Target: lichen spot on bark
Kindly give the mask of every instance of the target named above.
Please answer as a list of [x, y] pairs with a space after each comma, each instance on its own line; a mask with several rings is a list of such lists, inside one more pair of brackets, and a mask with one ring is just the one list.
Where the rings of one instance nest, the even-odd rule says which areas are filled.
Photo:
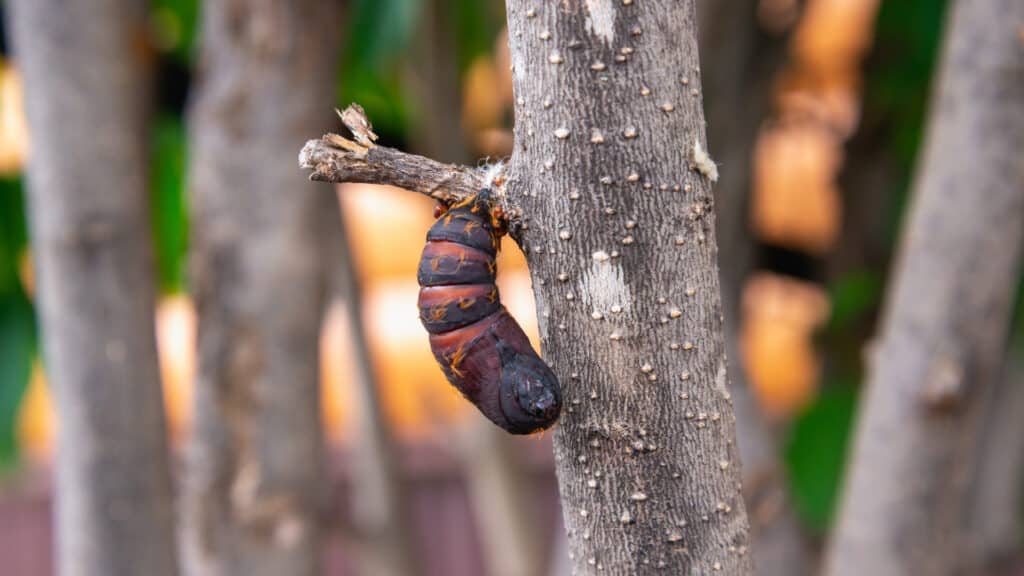
[[594, 256], [589, 269], [584, 271], [578, 283], [578, 290], [584, 303], [595, 311], [604, 312], [617, 310], [620, 312], [631, 303], [631, 293], [625, 281], [622, 268], [603, 252], [599, 251]]
[[589, 15], [586, 20], [586, 27], [589, 32], [604, 41], [607, 45], [611, 45], [614, 41], [615, 31], [615, 23], [616, 13], [614, 0], [586, 0], [585, 2]]

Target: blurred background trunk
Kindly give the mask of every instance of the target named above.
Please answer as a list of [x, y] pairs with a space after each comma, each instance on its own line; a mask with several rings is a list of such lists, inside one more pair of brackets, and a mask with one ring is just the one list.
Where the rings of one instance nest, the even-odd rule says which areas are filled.
[[319, 574], [324, 453], [319, 406], [319, 334], [325, 309], [327, 280], [322, 237], [323, 212], [338, 214], [330, 188], [306, 182], [294, 167], [295, 154], [308, 134], [323, 132], [331, 123], [340, 21], [340, 2], [313, 0], [226, 0], [203, 3], [199, 79], [189, 119], [191, 142], [192, 287], [198, 312], [198, 366], [193, 437], [189, 447], [185, 503], [185, 569], [190, 576], [230, 574], [301, 576]]
[[57, 571], [64, 575], [105, 576], [137, 575], [170, 576], [176, 574], [172, 499], [154, 324], [154, 275], [147, 194], [150, 57], [145, 41], [147, 3], [139, 0], [68, 1], [56, 0], [23, 0], [6, 4], [12, 11], [9, 23], [24, 76], [33, 151], [28, 168], [31, 229], [38, 279], [44, 354], [60, 420], [56, 489]]
[[962, 505], [965, 512], [962, 530], [965, 545], [958, 572], [964, 575], [997, 574], [1014, 560], [1021, 550], [1022, 536], [1022, 505], [1024, 501], [1024, 393], [1024, 366], [1018, 357], [1008, 359], [994, 387], [984, 400], [981, 430], [977, 437], [977, 448], [970, 467], [975, 473]]
[[949, 19], [943, 64], [933, 97], [928, 138], [918, 173], [914, 199], [878, 343], [869, 354], [870, 377], [857, 426], [857, 435], [827, 568], [828, 575], [954, 574], [960, 563], [964, 496], [970, 481], [987, 396], [999, 381], [1004, 347], [1019, 275], [1024, 226], [1024, 166], [1018, 154], [1024, 145], [1024, 77], [1020, 72], [1021, 46], [1019, 24], [1024, 18], [1024, 5], [1015, 0], [962, 0], [955, 3]]

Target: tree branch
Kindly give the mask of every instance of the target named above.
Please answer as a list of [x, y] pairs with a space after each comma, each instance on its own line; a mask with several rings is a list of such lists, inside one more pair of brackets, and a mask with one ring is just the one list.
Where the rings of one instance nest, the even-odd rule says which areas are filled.
[[431, 159], [375, 144], [377, 137], [363, 109], [357, 104], [353, 104], [338, 114], [355, 139], [329, 133], [319, 139], [308, 141], [299, 154], [299, 163], [301, 167], [313, 170], [310, 180], [339, 183], [349, 182], [393, 185], [429, 196], [445, 204], [451, 204], [475, 194], [495, 180], [495, 176], [504, 170], [500, 166], [484, 169], [442, 163]]

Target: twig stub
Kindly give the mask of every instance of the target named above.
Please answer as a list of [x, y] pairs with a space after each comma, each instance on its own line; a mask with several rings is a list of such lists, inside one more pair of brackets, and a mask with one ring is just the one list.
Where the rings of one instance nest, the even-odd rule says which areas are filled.
[[309, 140], [299, 154], [299, 166], [312, 170], [310, 180], [339, 183], [350, 182], [393, 185], [427, 195], [445, 204], [451, 204], [476, 194], [489, 183], [487, 170], [458, 165], [440, 163], [431, 159], [375, 144], [377, 137], [363, 109], [356, 103], [337, 113], [352, 135], [352, 139], [330, 133], [317, 140]]

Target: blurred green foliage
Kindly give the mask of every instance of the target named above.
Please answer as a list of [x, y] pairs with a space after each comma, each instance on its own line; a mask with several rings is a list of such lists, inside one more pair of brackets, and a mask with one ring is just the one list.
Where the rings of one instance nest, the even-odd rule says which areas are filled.
[[455, 7], [455, 26], [457, 59], [460, 70], [465, 71], [476, 57], [494, 52], [496, 39], [504, 24], [505, 18], [503, 2], [472, 0], [453, 0]]
[[422, 8], [420, 0], [352, 0], [349, 9], [349, 25], [341, 62], [341, 73], [338, 78], [339, 106], [343, 107], [352, 102], [358, 102], [364, 107], [378, 132], [391, 139], [404, 137], [410, 112], [402, 84], [404, 56], [408, 54], [413, 42], [413, 33]]
[[882, 277], [877, 271], [865, 270], [854, 270], [848, 272], [831, 284], [829, 291], [829, 298], [831, 305], [831, 311], [826, 330], [833, 333], [840, 332], [867, 314], [872, 312], [878, 307], [882, 293]]
[[25, 207], [20, 179], [0, 178], [0, 469], [9, 467], [17, 458], [16, 430], [17, 412], [31, 373], [32, 361], [36, 346], [36, 336], [33, 306], [24, 291], [19, 273], [20, 261], [27, 247], [27, 237], [25, 217]]
[[198, 26], [199, 4], [200, 0], [150, 0], [151, 4], [150, 16], [152, 41], [158, 51], [175, 59], [180, 63], [189, 63], [192, 58]]
[[166, 115], [158, 116], [153, 127], [152, 144], [151, 220], [154, 237], [154, 248], [157, 265], [158, 283], [163, 292], [168, 293], [183, 291], [185, 287], [185, 275], [187, 254], [188, 220], [185, 180], [186, 160], [186, 136], [182, 117]]
[[20, 405], [29, 381], [36, 344], [35, 316], [32, 304], [23, 292], [19, 291], [0, 297], [0, 470], [6, 469], [17, 461], [18, 450], [17, 439], [17, 418]]
[[824, 389], [812, 407], [793, 422], [785, 447], [785, 461], [789, 474], [795, 508], [807, 525], [816, 532], [825, 533], [829, 527], [837, 499], [858, 396], [858, 388], [852, 383], [834, 384]]
[[349, 5], [347, 32], [338, 79], [338, 94], [339, 108], [358, 101], [364, 108], [385, 141], [403, 141], [417, 113], [424, 113], [415, 106], [415, 94], [411, 94], [406, 83], [420, 28], [426, 19], [425, 11], [433, 9], [452, 19], [450, 28], [454, 31], [454, 56], [460, 71], [464, 71], [476, 57], [493, 52], [496, 38], [504, 23], [503, 2], [474, 0], [352, 0]]

